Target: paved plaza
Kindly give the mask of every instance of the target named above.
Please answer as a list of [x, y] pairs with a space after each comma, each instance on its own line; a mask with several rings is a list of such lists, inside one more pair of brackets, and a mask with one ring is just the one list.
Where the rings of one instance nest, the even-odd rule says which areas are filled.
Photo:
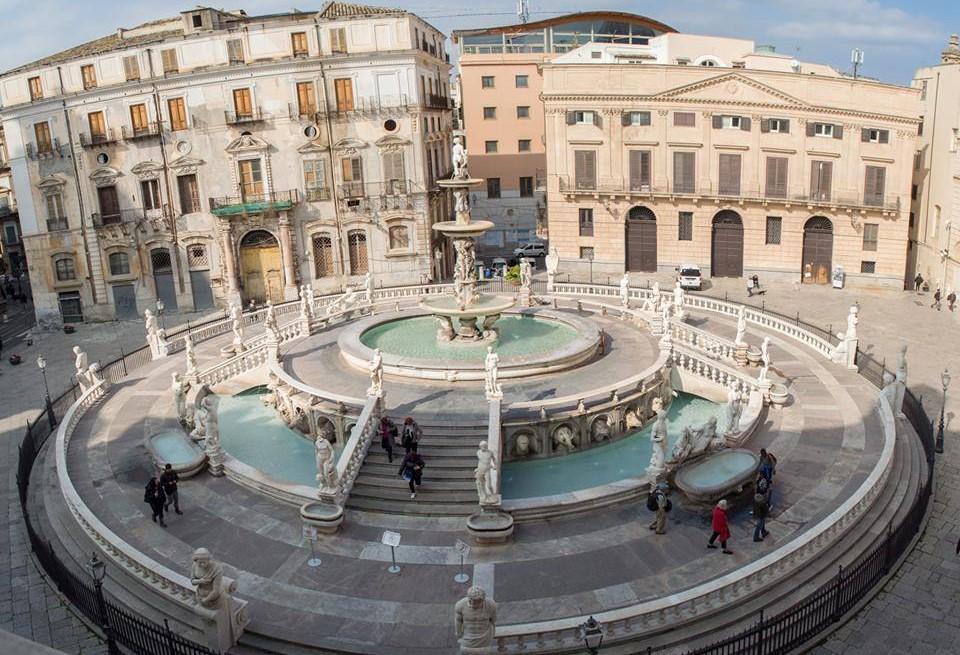
[[[7, 444], [6, 470], [7, 536], [10, 546], [0, 551], [0, 607], [6, 620], [2, 628], [70, 653], [103, 652], [96, 638], [66, 610], [36, 571], [29, 557], [16, 494], [15, 475], [16, 448], [25, 422], [42, 405], [42, 382], [33, 361], [39, 351], [50, 361], [48, 374], [54, 396], [64, 387], [73, 367], [69, 346], [81, 342], [92, 359], [108, 360], [142, 343], [142, 323], [115, 323], [79, 327], [76, 335], [44, 334], [31, 349], [21, 347], [27, 365], [14, 368], [4, 361], [0, 366], [7, 389], [0, 403], [3, 408], [2, 430]], [[947, 452], [938, 465], [938, 491], [928, 530], [896, 576], [868, 607], [817, 649], [823, 653], [893, 652], [948, 653], [960, 632], [960, 568], [953, 550], [960, 533], [955, 518], [959, 501], [956, 448], [952, 448], [950, 422], [960, 407], [959, 390], [947, 399]], [[840, 323], [853, 299], [861, 305], [861, 348], [893, 362], [901, 343], [909, 343], [910, 387], [923, 395], [927, 412], [939, 411], [939, 373], [945, 363], [960, 362], [960, 346], [954, 337], [960, 332], [959, 316], [929, 309], [930, 295], [771, 285], [761, 298], [748, 299], [739, 281], [718, 281], [704, 293], [753, 302], [820, 324]], [[233, 530], [219, 529], [217, 552], [227, 560], [254, 557], [263, 550], [247, 545], [230, 554], [225, 551], [239, 534], [259, 533], [266, 518], [288, 524], [279, 533], [288, 546], [261, 564], [260, 579], [241, 579], [247, 588], [273, 584], [273, 574], [282, 573], [276, 584], [304, 581], [302, 546], [295, 537], [296, 510], [265, 515], [265, 501], [225, 480], [213, 480], [192, 486], [203, 509], [191, 509], [170, 537], [191, 538], [214, 513], [213, 508], [232, 507], [238, 522]], [[362, 591], [392, 583], [378, 572], [387, 553], [368, 551], [365, 559], [356, 556], [384, 525], [359, 524], [345, 528], [340, 544], [330, 541], [331, 561], [352, 561], [355, 569], [349, 583], [330, 581], [334, 592], [348, 584]], [[640, 528], [650, 515], [636, 507], [602, 512], [592, 525], [563, 522], [539, 530], [526, 526], [517, 546], [532, 549], [557, 539], [573, 548], [593, 529], [613, 530], [616, 524]], [[517, 617], [536, 618], [538, 603], [523, 597], [538, 585], [541, 596], [576, 594], [576, 589], [562, 589], [546, 578], [526, 579], [532, 572], [520, 561], [496, 574], [495, 596], [516, 604]], [[661, 555], [664, 568], [683, 569], [678, 557], [698, 557], [704, 525], [702, 517], [692, 515], [683, 520], [680, 513]], [[405, 531], [405, 539], [427, 550], [453, 539], [440, 520], [429, 529]], [[439, 573], [435, 583], [416, 592], [451, 602], [461, 590]], [[740, 566], [755, 545], [745, 543], [749, 519], [741, 516], [735, 539], [743, 545], [727, 567]], [[389, 601], [397, 609], [410, 603], [417, 606], [425, 601], [401, 586]], [[479, 581], [492, 574], [493, 566], [509, 566], [494, 559], [474, 573]], [[154, 395], [166, 402], [167, 375], [159, 375]], [[635, 594], [611, 578], [608, 593]], [[639, 566], [617, 555], [610, 570]], [[646, 564], [638, 576], [654, 576], [660, 568]], [[133, 471], [128, 471], [132, 488], [143, 485]], [[648, 544], [653, 535], [641, 534], [636, 541]], [[800, 482], [805, 477], [798, 468], [793, 476]]]

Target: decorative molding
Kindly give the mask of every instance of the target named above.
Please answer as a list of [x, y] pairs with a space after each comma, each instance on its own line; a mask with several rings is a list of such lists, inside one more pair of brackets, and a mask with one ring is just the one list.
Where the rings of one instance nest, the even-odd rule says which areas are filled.
[[767, 152], [781, 154], [796, 154], [796, 149], [787, 148], [767, 147], [760, 147], [761, 152]]
[[307, 142], [297, 148], [298, 153], [302, 155], [324, 154], [327, 150], [326, 146], [318, 138]]
[[749, 146], [743, 145], [719, 144], [714, 144], [714, 150], [726, 150], [747, 151], [750, 149]]
[[131, 172], [141, 180], [154, 179], [158, 178], [163, 169], [162, 165], [151, 160], [150, 160], [136, 164], [136, 165], [131, 168]]
[[569, 145], [603, 145], [604, 141], [601, 139], [596, 140], [586, 139], [571, 139], [567, 141]]
[[52, 174], [43, 178], [36, 184], [37, 188], [46, 193], [51, 193], [60, 192], [66, 183], [66, 180], [57, 174]]
[[842, 154], [833, 152], [809, 150], [805, 152], [808, 156], [821, 157], [836, 158], [840, 158]]
[[352, 156], [356, 156], [360, 150], [368, 147], [368, 143], [359, 139], [349, 137], [340, 140], [334, 144], [333, 148], [336, 152]]
[[642, 146], [655, 147], [659, 145], [660, 141], [624, 141], [623, 144], [625, 146]]
[[397, 152], [401, 151], [408, 146], [412, 144], [412, 142], [399, 136], [390, 134], [382, 137], [375, 142], [375, 144], [382, 152]]
[[691, 148], [702, 148], [704, 144], [697, 142], [690, 142], [668, 141], [667, 144], [668, 147]]
[[895, 164], [895, 159], [891, 158], [886, 158], [882, 157], [861, 155], [861, 159], [864, 161], [891, 164]]
[[197, 172], [198, 168], [205, 163], [202, 159], [185, 155], [173, 160], [169, 164], [170, 168], [178, 175], [192, 174]]
[[108, 186], [114, 184], [117, 178], [123, 175], [123, 173], [115, 168], [108, 166], [102, 166], [94, 170], [89, 176], [96, 186]]
[[232, 141], [225, 149], [226, 152], [234, 156], [242, 154], [264, 153], [270, 150], [270, 144], [264, 140], [251, 134], [243, 134]]

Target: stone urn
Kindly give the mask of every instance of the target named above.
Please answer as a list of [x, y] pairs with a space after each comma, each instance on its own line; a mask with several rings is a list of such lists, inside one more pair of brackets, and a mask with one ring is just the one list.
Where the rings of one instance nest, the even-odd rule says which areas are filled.
[[783, 383], [773, 383], [770, 388], [769, 394], [770, 402], [778, 407], [782, 407], [786, 402], [789, 396], [788, 388]]
[[755, 367], [759, 367], [761, 363], [762, 355], [760, 349], [755, 346], [751, 346], [747, 352], [747, 358], [749, 365]]

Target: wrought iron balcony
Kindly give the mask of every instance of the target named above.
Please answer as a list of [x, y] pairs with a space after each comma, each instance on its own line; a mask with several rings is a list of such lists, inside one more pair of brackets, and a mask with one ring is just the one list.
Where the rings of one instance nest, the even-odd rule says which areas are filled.
[[41, 144], [27, 143], [25, 148], [27, 157], [32, 160], [46, 159], [62, 154], [62, 148], [58, 139], [54, 138], [51, 143]]
[[226, 124], [233, 125], [257, 122], [265, 120], [264, 115], [260, 107], [253, 107], [249, 112], [224, 111]]
[[435, 109], [442, 109], [444, 110], [453, 108], [453, 104], [451, 99], [438, 94], [427, 94], [427, 96], [424, 103], [427, 107]]
[[[400, 95], [354, 98], [350, 98], [348, 102], [338, 102], [334, 101], [334, 105], [327, 110], [328, 114], [335, 118], [357, 114], [369, 114], [373, 115], [387, 112], [408, 111], [411, 105], [405, 93]], [[322, 117], [322, 110], [317, 116]]]
[[164, 229], [169, 229], [172, 215], [169, 206], [165, 204], [157, 208], [147, 208], [141, 207], [121, 209], [106, 213], [98, 212], [91, 214], [91, 220], [95, 228], [100, 229], [118, 226], [124, 228], [124, 233], [128, 227], [149, 226], [155, 231], [160, 231]]
[[317, 121], [318, 113], [316, 106], [308, 106], [302, 107], [297, 103], [288, 103], [288, 115], [291, 120], [310, 121]]
[[127, 125], [122, 126], [122, 138], [125, 140], [135, 140], [159, 136], [161, 132], [161, 123], [157, 122], [151, 122], [146, 125], [139, 126]]
[[337, 200], [340, 207], [343, 211], [370, 213], [380, 211], [391, 211], [410, 210], [414, 208], [415, 195], [425, 191], [410, 180], [397, 179], [372, 183], [352, 182], [343, 183], [337, 187]]
[[85, 148], [89, 148], [107, 145], [117, 142], [118, 138], [117, 131], [113, 128], [107, 128], [104, 132], [98, 133], [90, 133], [80, 132], [79, 137], [80, 145]]
[[327, 201], [331, 199], [331, 195], [327, 187], [321, 187], [317, 188], [308, 188], [305, 192], [305, 199], [310, 202], [323, 201]]
[[217, 216], [227, 216], [251, 214], [257, 214], [288, 210], [300, 202], [299, 193], [296, 189], [266, 193], [247, 193], [236, 196], [209, 198], [210, 212]]
[[46, 223], [48, 232], [64, 231], [69, 230], [69, 226], [68, 222], [66, 218], [60, 218], [58, 219], [47, 219]]

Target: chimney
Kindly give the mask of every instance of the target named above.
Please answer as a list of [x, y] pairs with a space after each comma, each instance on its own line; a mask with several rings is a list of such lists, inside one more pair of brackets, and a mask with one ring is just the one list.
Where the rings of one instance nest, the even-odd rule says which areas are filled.
[[946, 64], [960, 64], [960, 37], [956, 34], [951, 34], [947, 48], [942, 52], [941, 63]]

